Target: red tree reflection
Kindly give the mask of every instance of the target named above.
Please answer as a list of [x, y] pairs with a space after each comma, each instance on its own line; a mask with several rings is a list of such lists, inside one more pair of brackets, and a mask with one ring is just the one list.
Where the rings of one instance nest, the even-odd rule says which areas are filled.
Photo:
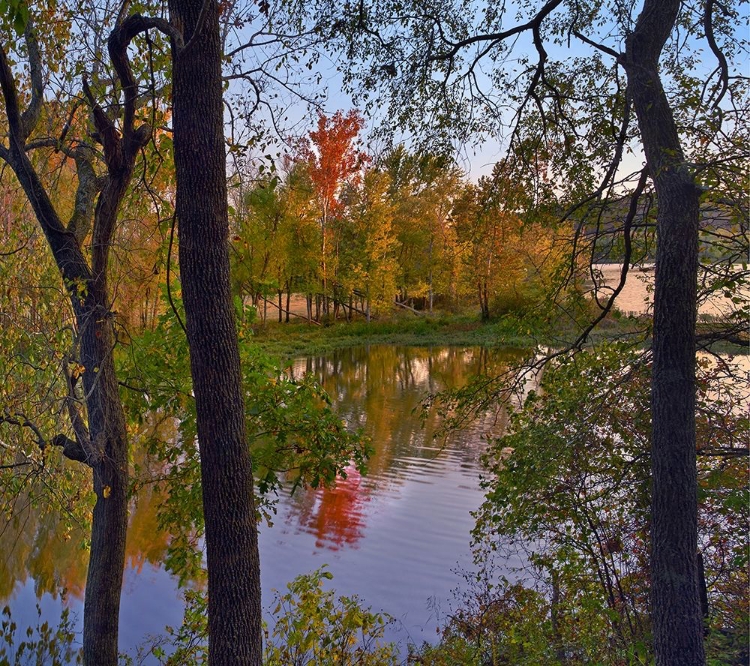
[[363, 505], [369, 498], [369, 489], [362, 482], [362, 478], [354, 466], [348, 466], [346, 470], [347, 478], [338, 478], [335, 487], [309, 491], [301, 499], [292, 515], [298, 514], [301, 529], [316, 536], [316, 547], [337, 550], [345, 546], [354, 546], [363, 535], [364, 519]]

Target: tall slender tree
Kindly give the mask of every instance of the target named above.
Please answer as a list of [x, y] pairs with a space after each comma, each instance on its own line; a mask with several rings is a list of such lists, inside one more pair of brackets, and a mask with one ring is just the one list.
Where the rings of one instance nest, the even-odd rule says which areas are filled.
[[363, 118], [356, 109], [344, 114], [340, 110], [330, 118], [322, 114], [318, 118], [317, 129], [310, 132], [309, 139], [301, 142], [298, 150], [301, 160], [306, 161], [320, 208], [321, 242], [321, 273], [322, 289], [325, 301], [324, 308], [327, 312], [330, 286], [332, 258], [335, 272], [335, 258], [338, 252], [337, 240], [333, 237], [332, 220], [339, 206], [338, 195], [343, 184], [348, 180], [356, 181], [361, 168], [366, 161], [366, 155], [357, 148], [356, 140], [363, 127]]
[[251, 461], [246, 431], [239, 351], [229, 275], [228, 214], [222, 92], [222, 52], [219, 28], [219, 8], [217, 0], [169, 0], [170, 20], [177, 34], [173, 36], [173, 117], [175, 168], [177, 181], [176, 210], [179, 233], [179, 261], [196, 408], [206, 540], [208, 579], [209, 663], [217, 665], [237, 664], [260, 665], [262, 654], [260, 571]]

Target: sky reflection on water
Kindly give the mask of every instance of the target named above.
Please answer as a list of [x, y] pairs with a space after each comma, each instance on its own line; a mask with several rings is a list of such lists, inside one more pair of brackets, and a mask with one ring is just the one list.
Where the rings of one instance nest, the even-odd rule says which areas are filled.
[[[422, 421], [418, 412], [421, 400], [430, 392], [464, 384], [472, 374], [498, 368], [502, 360], [498, 352], [476, 349], [434, 349], [375, 346], [342, 350], [328, 356], [298, 360], [289, 371], [296, 375], [311, 371], [330, 393], [340, 412], [350, 425], [364, 428], [372, 437], [376, 449], [367, 476], [360, 476], [352, 467], [334, 489], [306, 490], [280, 496], [273, 527], [262, 526], [260, 539], [264, 608], [272, 604], [272, 589], [281, 590], [296, 576], [327, 564], [334, 577], [330, 584], [339, 594], [356, 594], [373, 609], [386, 611], [398, 620], [388, 637], [403, 642], [435, 641], [439, 618], [435, 611], [447, 612], [452, 590], [460, 582], [453, 569], [470, 566], [469, 532], [473, 524], [470, 514], [482, 501], [478, 478], [480, 456], [485, 444], [480, 433], [503, 426], [490, 418], [445, 441], [432, 440], [440, 421], [433, 412]], [[81, 621], [86, 553], [64, 540], [29, 515], [21, 535], [0, 535], [4, 564], [0, 562], [0, 590], [14, 590], [0, 603], [9, 603], [17, 623], [22, 627], [36, 622], [36, 602], [41, 604], [43, 619], [57, 620], [61, 608], [60, 589], [70, 589], [66, 603]], [[137, 645], [181, 621], [182, 604], [176, 582], [160, 565], [166, 550], [167, 536], [158, 532], [155, 513], [160, 499], [144, 493], [132, 510], [121, 615], [121, 648], [133, 654]]]

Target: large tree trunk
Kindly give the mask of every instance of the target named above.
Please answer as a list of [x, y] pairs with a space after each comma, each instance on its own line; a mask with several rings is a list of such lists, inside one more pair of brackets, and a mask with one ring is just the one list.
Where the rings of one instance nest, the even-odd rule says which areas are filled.
[[647, 0], [632, 35], [627, 40], [624, 63], [650, 172], [656, 190], [658, 202], [654, 311], [652, 398], [652, 555], [651, 559], [652, 615], [656, 663], [661, 666], [696, 666], [705, 664], [697, 553], [697, 493], [695, 407], [695, 339], [698, 248], [699, 193], [689, 169], [685, 162], [672, 112], [660, 81], [658, 63], [665, 42], [674, 28], [680, 5], [679, 0]]
[[[171, 22], [182, 30], [188, 46], [175, 54], [173, 69], [173, 123], [177, 187], [176, 206], [179, 234], [179, 258], [197, 416], [197, 429], [200, 452], [208, 575], [209, 664], [217, 666], [262, 664], [260, 573], [251, 463], [246, 433], [238, 344], [230, 291], [227, 207], [218, 4], [215, 0], [169, 0]], [[193, 36], [204, 3], [205, 13], [198, 36]]]

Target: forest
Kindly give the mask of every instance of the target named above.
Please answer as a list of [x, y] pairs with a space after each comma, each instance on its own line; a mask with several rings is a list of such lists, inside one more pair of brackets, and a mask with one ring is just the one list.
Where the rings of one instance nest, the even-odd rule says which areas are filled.
[[[744, 1], [543, 2], [483, 3], [478, 0], [226, 1], [0, 0], [0, 553], [0, 665], [234, 664], [631, 665], [748, 664], [750, 498], [748, 494], [750, 271], [748, 13]], [[133, 592], [150, 573], [160, 581], [141, 599]]]

